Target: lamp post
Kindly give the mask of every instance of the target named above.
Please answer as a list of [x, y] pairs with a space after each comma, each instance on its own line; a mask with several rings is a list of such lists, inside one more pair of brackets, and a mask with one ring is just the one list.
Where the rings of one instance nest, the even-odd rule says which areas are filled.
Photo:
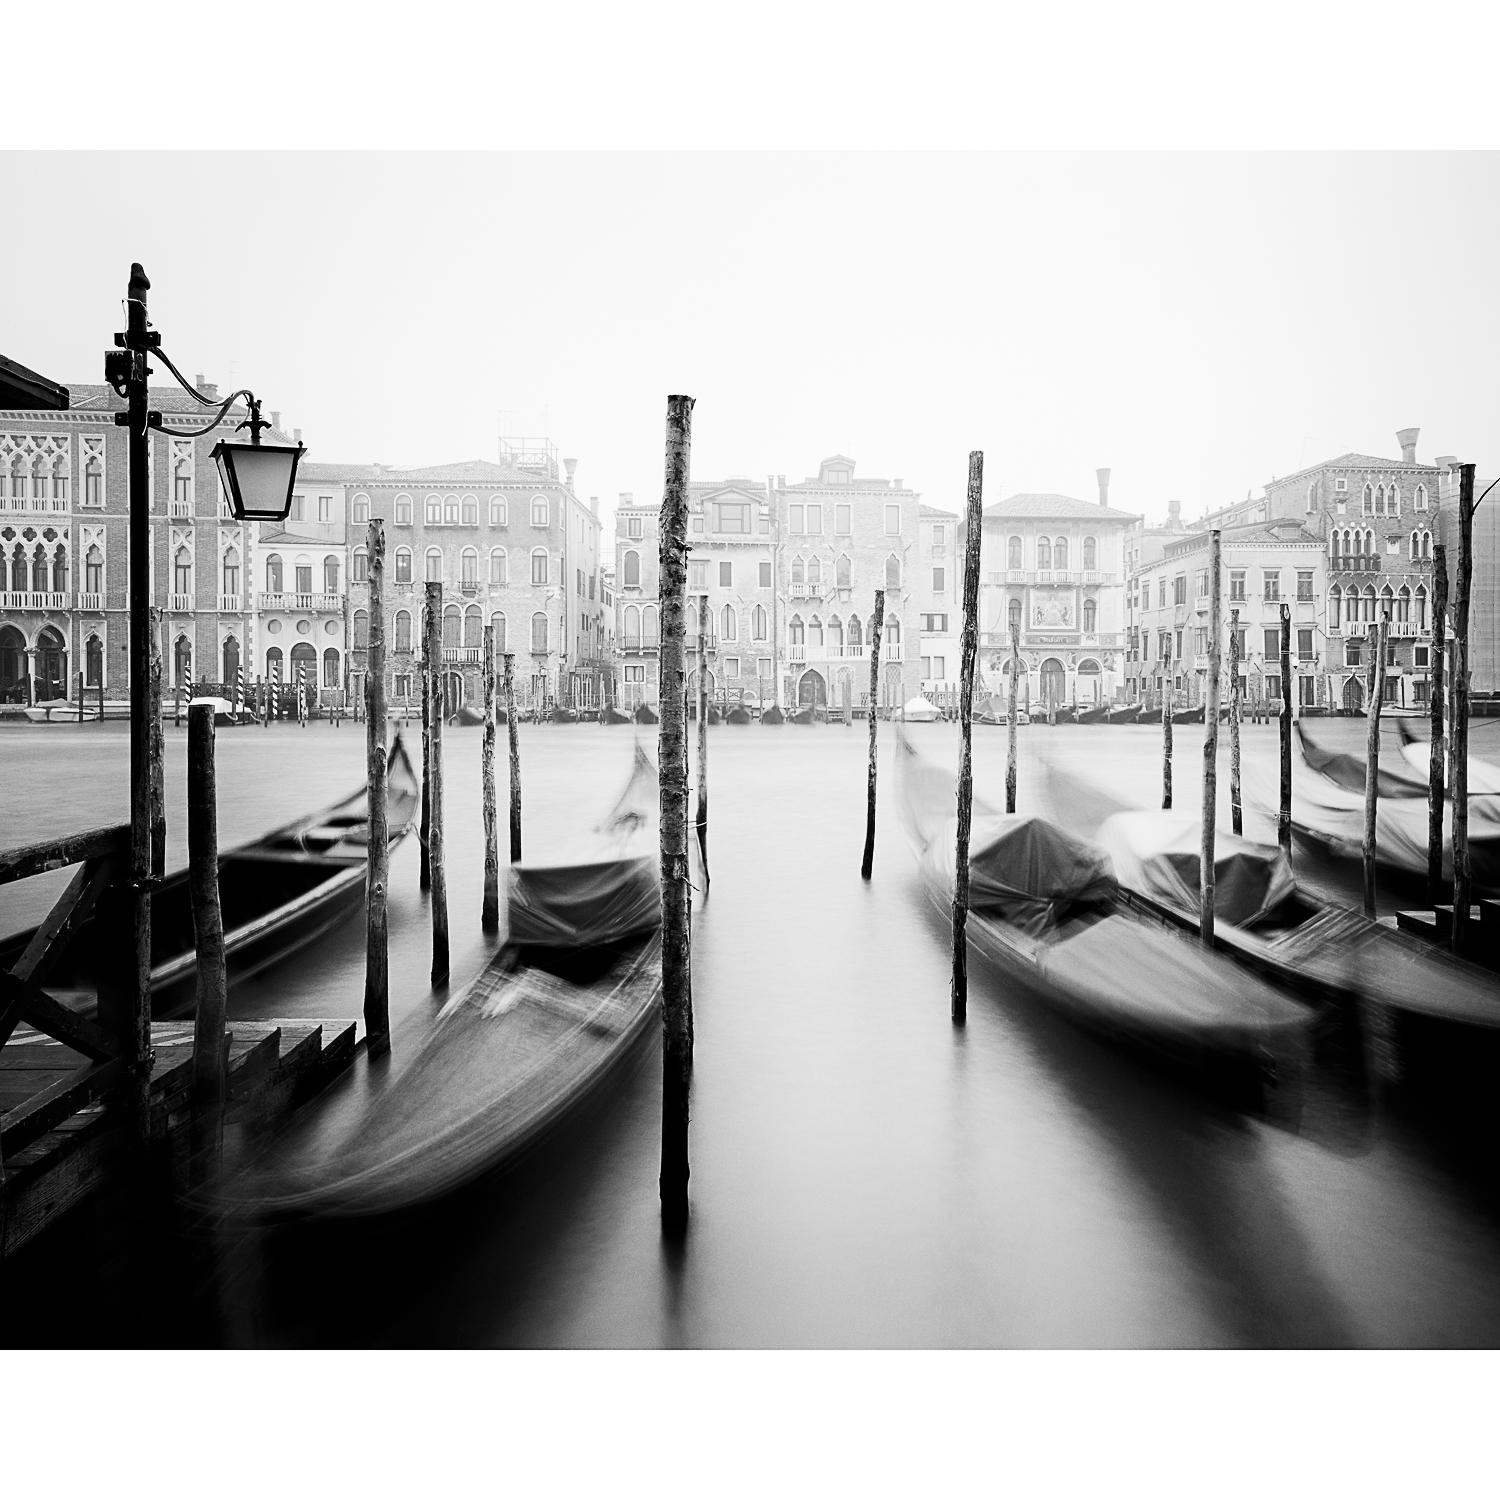
[[[149, 432], [152, 428], [178, 436], [197, 437], [221, 425], [240, 396], [248, 398], [251, 443], [220, 442], [213, 452], [238, 519], [283, 519], [290, 508], [291, 490], [302, 449], [260, 444], [260, 405], [248, 390], [237, 391], [221, 403], [204, 397], [181, 376], [161, 348], [161, 335], [152, 331], [146, 308], [150, 283], [139, 263], [132, 263], [126, 302], [127, 330], [114, 336], [115, 349], [105, 352], [105, 379], [128, 406], [114, 420], [128, 431], [129, 680], [131, 712], [130, 747], [130, 884], [134, 955], [127, 1016], [115, 1018], [126, 1035], [126, 1062], [135, 1075], [139, 1130], [145, 1127], [144, 1113], [150, 1065], [151, 892], [162, 873], [160, 858], [153, 858], [153, 830], [165, 818], [159, 795], [153, 795], [151, 756], [151, 640]], [[158, 359], [197, 402], [218, 410], [207, 426], [195, 429], [166, 428], [160, 413], [149, 410], [149, 356]]]

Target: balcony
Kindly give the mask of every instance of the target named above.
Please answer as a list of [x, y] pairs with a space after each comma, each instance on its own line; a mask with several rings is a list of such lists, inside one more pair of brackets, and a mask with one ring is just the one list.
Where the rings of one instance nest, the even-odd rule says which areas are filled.
[[58, 610], [67, 608], [67, 592], [31, 591], [0, 591], [0, 608], [35, 610]]
[[242, 596], [236, 593], [221, 593], [218, 597], [218, 611], [222, 613], [241, 613], [243, 608], [243, 601]]
[[1357, 573], [1380, 572], [1382, 564], [1381, 557], [1373, 555], [1361, 556], [1336, 556], [1329, 558], [1329, 571], [1336, 573]]
[[1389, 628], [1389, 638], [1409, 638], [1427, 634], [1425, 630], [1415, 622], [1407, 621], [1392, 621]]
[[[339, 593], [304, 593], [264, 592], [257, 596], [257, 607], [263, 611], [289, 611], [298, 610], [312, 612], [342, 612], [343, 596]], [[411, 584], [396, 584], [397, 589], [410, 590]]]
[[468, 597], [477, 596], [481, 587], [476, 580], [465, 580], [460, 582], [459, 589], [461, 595]]
[[77, 608], [82, 611], [99, 612], [103, 611], [103, 594], [95, 592], [96, 593], [80, 593], [77, 597]]
[[190, 519], [194, 514], [191, 500], [181, 500], [174, 497], [168, 501], [168, 515], [170, 519]]
[[67, 515], [70, 509], [70, 501], [66, 498], [48, 497], [44, 498], [7, 496], [0, 498], [0, 513], [23, 515]]
[[483, 647], [461, 647], [443, 646], [441, 659], [444, 664], [471, 665], [478, 665], [483, 663]]
[[173, 592], [168, 595], [168, 611], [174, 613], [193, 613], [195, 609], [194, 595], [190, 593], [181, 593]]

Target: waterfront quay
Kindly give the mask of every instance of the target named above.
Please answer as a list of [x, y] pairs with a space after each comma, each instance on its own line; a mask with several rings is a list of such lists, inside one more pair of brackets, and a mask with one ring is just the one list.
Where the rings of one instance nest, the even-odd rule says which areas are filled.
[[[13, 1344], [563, 1347], [1489, 1347], [1500, 1337], [1500, 1216], [1492, 1179], [1451, 1121], [1393, 1098], [1377, 1112], [1341, 1086], [1311, 1093], [1298, 1122], [1248, 1116], [1062, 1018], [993, 966], [972, 960], [967, 1026], [950, 1023], [948, 925], [926, 900], [891, 797], [894, 725], [880, 725], [879, 806], [872, 880], [860, 881], [867, 732], [856, 725], [712, 725], [707, 733], [713, 793], [712, 888], [694, 903], [691, 1223], [683, 1243], [663, 1243], [657, 1193], [661, 1120], [659, 1042], [649, 1036], [587, 1114], [501, 1177], [485, 1176], [430, 1210], [353, 1224], [269, 1222], [248, 1196], [211, 1236], [217, 1304], [191, 1325], [174, 1319], [187, 1287], [180, 1253], [149, 1263], [139, 1286], [100, 1228], [102, 1207], [79, 1209], [80, 1232], [6, 1261]], [[419, 888], [415, 838], [391, 857], [391, 1055], [379, 1063], [361, 1053], [259, 1155], [261, 1173], [293, 1168], [339, 1140], [412, 1066], [450, 997], [481, 971], [503, 936], [481, 932], [480, 730], [453, 730], [445, 740], [451, 976], [446, 989], [430, 984], [430, 896]], [[220, 733], [220, 843], [226, 850], [335, 800], [364, 781], [364, 737], [322, 723]], [[12, 837], [28, 842], [113, 820], [128, 780], [123, 724], [0, 728], [7, 768], [32, 793], [15, 804]], [[588, 831], [627, 777], [635, 727], [521, 725], [527, 855], [537, 857]], [[1019, 732], [1019, 803], [1067, 819], [1080, 809], [1049, 801], [1049, 766], [1147, 807], [1160, 793], [1160, 728], [1031, 724]], [[357, 918], [230, 990], [230, 1025], [360, 1015], [364, 924]], [[164, 729], [169, 871], [184, 862], [185, 735]], [[999, 802], [1005, 773], [1005, 729], [975, 727], [975, 795]], [[66, 873], [5, 888], [4, 928], [40, 921]], [[1359, 873], [1318, 868], [1299, 848], [1295, 867], [1326, 899], [1358, 904]], [[957, 728], [935, 723], [906, 731], [937, 762], [957, 763]], [[1178, 727], [1179, 789], [1192, 802], [1201, 728]], [[1276, 767], [1276, 727], [1245, 726], [1246, 767]], [[1274, 839], [1273, 823], [1251, 807], [1246, 834]], [[1364, 724], [1327, 722], [1352, 742]]]

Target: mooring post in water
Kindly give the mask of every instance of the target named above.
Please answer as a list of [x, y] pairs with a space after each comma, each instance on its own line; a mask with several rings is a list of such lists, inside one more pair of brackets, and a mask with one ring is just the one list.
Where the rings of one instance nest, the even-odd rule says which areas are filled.
[[427, 582], [426, 588], [424, 624], [425, 646], [424, 654], [428, 663], [428, 727], [431, 755], [428, 779], [430, 812], [428, 834], [433, 942], [431, 981], [434, 986], [447, 982], [450, 970], [449, 938], [444, 857], [443, 796], [443, 675], [441, 671], [442, 582]]
[[685, 1230], [688, 1214], [688, 1140], [690, 1089], [693, 1055], [693, 1017], [689, 952], [689, 894], [685, 615], [688, 495], [693, 398], [677, 394], [668, 398], [664, 489], [659, 528], [659, 562], [661, 621], [660, 656], [659, 800], [661, 849], [663, 1078], [662, 1147], [659, 1190], [664, 1231], [677, 1236]]
[[1011, 655], [1009, 666], [1009, 692], [1007, 714], [1008, 740], [1007, 751], [1006, 798], [1006, 813], [1016, 812], [1017, 785], [1017, 705], [1018, 683], [1020, 673], [1019, 628], [1018, 623], [1012, 622], [1009, 628]]
[[1389, 612], [1385, 610], [1377, 626], [1367, 714], [1366, 764], [1362, 853], [1364, 902], [1364, 913], [1373, 919], [1376, 914], [1376, 875], [1378, 787], [1381, 713], [1384, 695]]
[[499, 926], [498, 863], [498, 844], [495, 769], [495, 699], [494, 626], [486, 625], [483, 632], [484, 666], [483, 670], [484, 720], [481, 762], [483, 825], [485, 839], [483, 892], [481, 922], [482, 931], [489, 933], [497, 931]]
[[216, 795], [214, 710], [211, 704], [199, 703], [189, 708], [187, 771], [188, 787], [187, 830], [190, 897], [196, 955], [196, 1005], [194, 1025], [191, 1154], [194, 1174], [200, 1182], [213, 1174], [222, 1157], [225, 1092], [225, 1029], [227, 1002], [226, 956], [219, 882]]
[[698, 622], [698, 643], [699, 687], [697, 708], [698, 772], [696, 830], [706, 887], [709, 881], [707, 848], [708, 828], [707, 758], [708, 752], [707, 717], [709, 696], [707, 655], [708, 631], [708, 596], [706, 592], [699, 599]]
[[1446, 782], [1444, 752], [1444, 718], [1445, 640], [1448, 588], [1445, 545], [1439, 543], [1434, 546], [1432, 614], [1430, 660], [1430, 732], [1428, 810], [1428, 901], [1434, 908], [1443, 900], [1443, 825]]
[[1290, 612], [1288, 604], [1282, 603], [1280, 607], [1280, 660], [1282, 703], [1279, 725], [1280, 769], [1280, 802], [1278, 816], [1278, 844], [1291, 856], [1292, 754], [1292, 719], [1290, 671]]
[[514, 692], [513, 653], [506, 652], [503, 656], [503, 694], [507, 721], [510, 777], [509, 792], [509, 824], [510, 864], [518, 865], [522, 857], [521, 812], [521, 786], [517, 715]]
[[1451, 677], [1452, 714], [1451, 757], [1453, 908], [1451, 947], [1455, 954], [1463, 954], [1468, 946], [1471, 885], [1468, 796], [1468, 751], [1471, 674], [1470, 608], [1471, 602], [1473, 514], [1477, 507], [1474, 497], [1475, 464], [1460, 464], [1457, 531], [1458, 549], [1454, 595], [1454, 622]]
[[419, 889], [425, 891], [431, 888], [430, 831], [431, 819], [430, 769], [432, 753], [431, 741], [430, 682], [432, 674], [429, 654], [427, 621], [424, 613], [422, 620], [422, 652], [418, 667], [419, 686], [421, 701], [421, 798], [419, 816]]
[[957, 796], [957, 839], [952, 924], [951, 1020], [958, 1025], [965, 1024], [967, 1003], [966, 928], [969, 899], [969, 854], [972, 813], [972, 712], [973, 684], [977, 652], [980, 549], [982, 530], [982, 496], [983, 452], [975, 449], [969, 455], [966, 540], [963, 583], [963, 618], [961, 638], [959, 695], [960, 757]]
[[867, 825], [861, 872], [862, 879], [869, 880], [872, 874], [876, 824], [877, 763], [877, 720], [879, 656], [883, 627], [885, 590], [875, 590], [875, 607], [870, 641], [869, 741], [867, 780]]
[[1173, 696], [1171, 676], [1172, 666], [1172, 654], [1170, 636], [1164, 639], [1162, 663], [1163, 667], [1162, 725], [1163, 737], [1163, 795], [1162, 806], [1165, 811], [1172, 808], [1172, 764], [1173, 742], [1172, 705]]
[[1231, 612], [1230, 647], [1230, 702], [1229, 725], [1231, 758], [1230, 783], [1232, 830], [1236, 836], [1243, 835], [1240, 732], [1241, 700], [1239, 672], [1240, 655], [1239, 632], [1239, 611], [1234, 608]]
[[1200, 865], [1200, 937], [1204, 947], [1211, 947], [1214, 939], [1215, 907], [1218, 720], [1219, 716], [1222, 613], [1221, 588], [1221, 531], [1213, 528], [1210, 532], [1209, 565], [1210, 571], [1209, 624], [1209, 648], [1204, 715], [1205, 727], [1203, 759], [1202, 822]]
[[148, 676], [148, 711], [151, 717], [150, 734], [150, 786], [152, 827], [151, 842], [151, 868], [153, 877], [158, 881], [164, 876], [166, 844], [165, 786], [164, 773], [165, 760], [162, 703], [163, 667], [155, 624], [162, 612], [152, 609], [153, 622], [150, 665]]
[[80, 724], [84, 722], [84, 709], [85, 705], [84, 690], [84, 676], [81, 671], [76, 674], [78, 709], [77, 720]]
[[105, 721], [105, 699], [104, 678], [103, 673], [101, 670], [98, 686], [98, 709], [99, 719], [101, 723]]
[[388, 773], [384, 646], [385, 642], [383, 592], [385, 542], [382, 519], [374, 519], [369, 522], [368, 561], [369, 618], [368, 667], [365, 675], [367, 746], [368, 821], [367, 858], [367, 955], [363, 1012], [369, 1057], [380, 1057], [389, 1051], [388, 893], [389, 889]]

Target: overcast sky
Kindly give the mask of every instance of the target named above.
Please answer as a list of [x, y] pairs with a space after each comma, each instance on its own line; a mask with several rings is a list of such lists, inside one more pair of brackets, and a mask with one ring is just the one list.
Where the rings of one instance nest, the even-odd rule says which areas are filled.
[[960, 508], [970, 448], [986, 452], [986, 501], [1027, 490], [1094, 496], [1096, 467], [1112, 468], [1111, 502], [1157, 519], [1175, 499], [1191, 517], [1310, 463], [1351, 450], [1398, 457], [1397, 428], [1420, 426], [1419, 459], [1450, 453], [1478, 462], [1482, 486], [1500, 465], [1490, 353], [1500, 335], [1500, 158], [1493, 154], [507, 154], [503, 153], [106, 155], [8, 153], [0, 158], [9, 213], [0, 256], [8, 297], [0, 352], [62, 382], [99, 381], [133, 259], [150, 275], [152, 320], [183, 373], [252, 387], [321, 461], [419, 465], [495, 456], [498, 435], [547, 436], [578, 462], [577, 487], [611, 509], [619, 492], [660, 496], [666, 394], [695, 395], [692, 477], [809, 475], [834, 451], [855, 457], [858, 474], [903, 478], [932, 505]]

